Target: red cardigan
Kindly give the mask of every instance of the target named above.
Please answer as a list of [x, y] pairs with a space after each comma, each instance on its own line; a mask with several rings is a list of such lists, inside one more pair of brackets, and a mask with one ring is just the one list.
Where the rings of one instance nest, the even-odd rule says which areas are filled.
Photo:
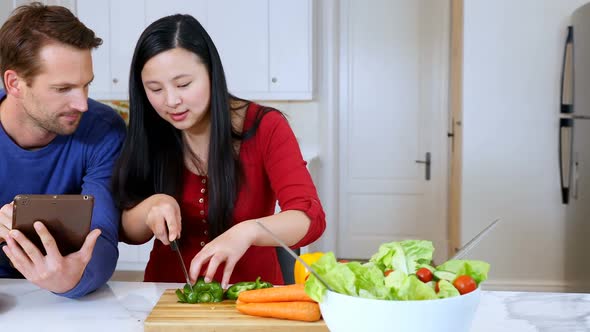
[[[297, 210], [305, 212], [312, 222], [305, 236], [291, 248], [296, 248], [310, 244], [319, 238], [325, 229], [325, 216], [317, 192], [302, 156], [296, 139], [286, 120], [277, 112], [269, 112], [263, 118], [254, 136], [241, 143], [239, 157], [245, 176], [239, 191], [234, 212], [234, 224], [247, 220], [259, 218], [274, 214], [277, 199], [282, 211]], [[185, 169], [183, 197], [180, 203], [182, 218], [182, 234], [180, 242], [180, 249], [188, 269], [193, 258], [207, 242], [212, 240], [208, 234], [208, 198], [207, 177], [194, 174]], [[254, 280], [259, 277], [274, 284], [283, 284], [283, 278], [277, 258], [275, 247], [263, 247], [251, 246], [236, 264], [229, 283]], [[186, 282], [174, 252], [168, 247], [156, 239], [145, 272], [144, 280], [159, 282]], [[253, 125], [257, 113], [261, 106], [251, 102], [247, 110], [244, 126], [244, 132]], [[223, 265], [218, 268], [215, 279], [220, 282], [222, 277]], [[206, 271], [206, 266], [201, 271], [202, 276]]]

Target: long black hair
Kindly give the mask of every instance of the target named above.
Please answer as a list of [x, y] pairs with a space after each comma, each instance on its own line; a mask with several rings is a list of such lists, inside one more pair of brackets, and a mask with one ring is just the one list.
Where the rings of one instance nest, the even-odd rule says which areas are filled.
[[132, 60], [129, 83], [130, 111], [128, 134], [113, 175], [113, 188], [115, 200], [120, 208], [125, 209], [131, 208], [153, 194], [162, 193], [170, 195], [178, 199], [182, 193], [184, 162], [183, 152], [187, 151], [181, 132], [159, 116], [148, 100], [142, 83], [141, 72], [147, 61], [160, 53], [176, 48], [182, 48], [196, 54], [208, 70], [211, 84], [210, 107], [211, 132], [207, 167], [209, 202], [208, 218], [211, 236], [215, 237], [231, 227], [241, 171], [237, 153], [233, 144], [234, 140], [239, 140], [251, 137], [258, 126], [263, 115], [272, 109], [265, 109], [257, 115], [255, 125], [244, 133], [238, 133], [232, 126], [230, 100], [242, 101], [244, 106], [249, 102], [229, 95], [220, 57], [212, 40], [200, 23], [193, 16], [176, 14], [159, 19], [147, 27], [138, 40]]

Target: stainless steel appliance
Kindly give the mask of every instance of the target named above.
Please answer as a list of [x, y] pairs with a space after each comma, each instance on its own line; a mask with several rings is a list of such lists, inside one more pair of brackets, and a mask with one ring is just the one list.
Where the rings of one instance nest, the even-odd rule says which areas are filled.
[[572, 15], [572, 24], [568, 29], [564, 52], [564, 56], [562, 78], [559, 141], [562, 203], [566, 205], [565, 234], [565, 252], [564, 275], [566, 290], [577, 292], [590, 292], [590, 3], [577, 9]]

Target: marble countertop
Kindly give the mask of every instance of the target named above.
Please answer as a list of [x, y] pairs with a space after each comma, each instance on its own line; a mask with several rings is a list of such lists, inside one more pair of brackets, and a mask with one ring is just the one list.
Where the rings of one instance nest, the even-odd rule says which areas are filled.
[[[166, 288], [179, 288], [183, 284], [130, 282], [110, 282], [96, 292], [81, 299], [74, 300], [60, 297], [39, 288], [24, 280], [0, 279], [0, 327], [5, 331], [143, 331], [143, 322]], [[510, 292], [498, 292], [484, 291], [471, 330], [480, 332], [513, 331], [523, 332], [536, 331], [575, 332], [590, 331], [590, 294]]]

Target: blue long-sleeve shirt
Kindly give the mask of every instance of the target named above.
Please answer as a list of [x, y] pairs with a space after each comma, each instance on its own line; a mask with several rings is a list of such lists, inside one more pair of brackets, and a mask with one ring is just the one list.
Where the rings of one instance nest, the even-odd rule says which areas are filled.
[[[32, 151], [23, 149], [14, 142], [0, 125], [0, 150], [4, 157], [0, 159], [0, 206], [11, 202], [16, 194], [84, 194], [93, 195], [95, 200], [93, 209], [91, 229], [99, 228], [102, 232], [96, 243], [92, 257], [79, 282], [73, 289], [60, 295], [71, 298], [81, 297], [105, 284], [113, 274], [118, 256], [118, 233], [120, 218], [120, 212], [116, 207], [110, 191], [110, 181], [115, 161], [119, 154], [126, 131], [124, 121], [114, 110], [105, 105], [89, 99], [87, 112], [83, 114], [80, 124], [74, 134], [66, 136], [58, 136], [48, 145], [40, 149]], [[14, 277], [20, 274], [9, 265], [0, 265], [0, 277]], [[0, 101], [5, 98], [5, 92], [0, 89]]]

